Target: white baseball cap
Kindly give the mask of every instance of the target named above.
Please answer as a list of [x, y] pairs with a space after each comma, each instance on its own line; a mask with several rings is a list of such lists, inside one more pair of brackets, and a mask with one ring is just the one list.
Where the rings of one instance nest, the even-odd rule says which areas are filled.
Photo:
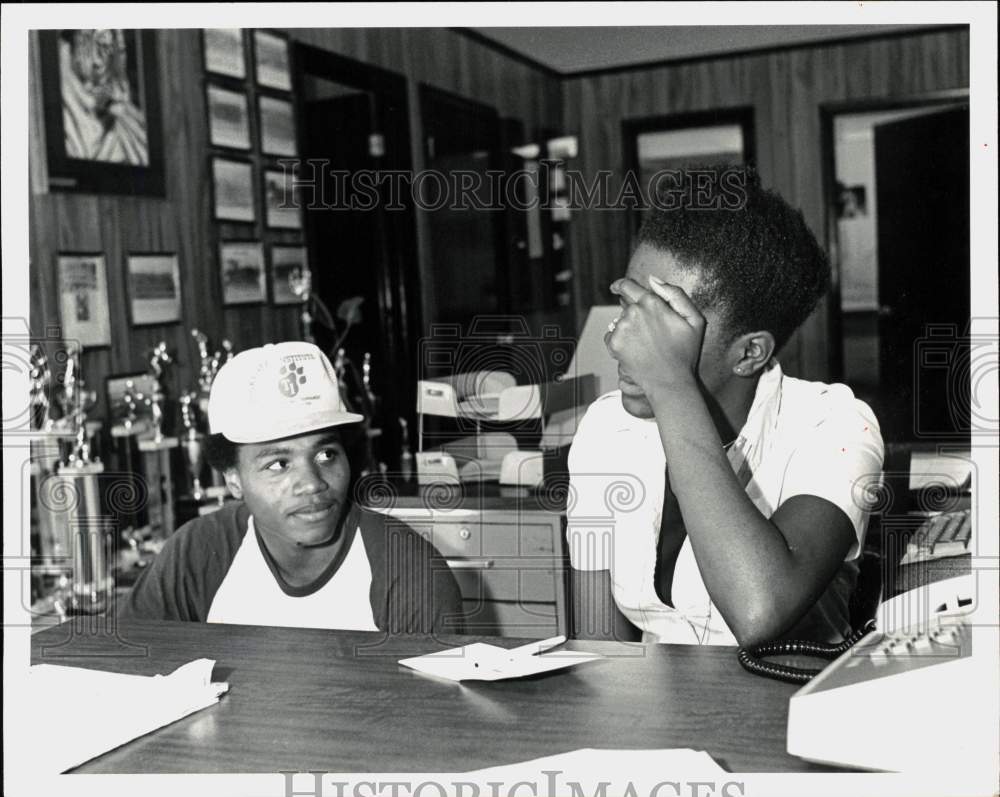
[[208, 416], [210, 432], [221, 434], [234, 443], [259, 443], [288, 437], [334, 426], [361, 422], [365, 417], [347, 411], [341, 398], [335, 373], [328, 359], [318, 347], [306, 342], [288, 341], [243, 351], [224, 364], [214, 379], [209, 398]]

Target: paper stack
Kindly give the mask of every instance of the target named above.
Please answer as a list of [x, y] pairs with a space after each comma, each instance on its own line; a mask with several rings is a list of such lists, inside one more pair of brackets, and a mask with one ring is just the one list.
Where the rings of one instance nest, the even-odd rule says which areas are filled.
[[43, 664], [30, 667], [28, 680], [31, 704], [34, 708], [29, 728], [33, 749], [46, 751], [40, 759], [52, 773], [62, 773], [93, 758], [215, 703], [229, 688], [228, 683], [212, 683], [211, 676], [215, 661], [208, 659], [199, 659], [182, 666], [169, 675], [146, 676], [128, 675], [72, 667]]

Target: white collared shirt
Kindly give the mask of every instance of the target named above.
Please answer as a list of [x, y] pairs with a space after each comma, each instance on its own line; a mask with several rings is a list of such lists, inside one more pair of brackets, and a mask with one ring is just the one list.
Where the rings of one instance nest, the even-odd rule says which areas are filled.
[[[664, 604], [656, 594], [654, 577], [665, 487], [665, 457], [655, 419], [638, 419], [623, 410], [620, 391], [613, 391], [595, 400], [580, 423], [569, 454], [570, 494], [567, 511], [567, 535], [571, 566], [577, 570], [609, 570], [615, 602], [626, 617], [643, 632], [643, 641], [736, 645], [736, 639], [709, 597], [687, 536], [676, 561], [671, 592], [674, 608]], [[735, 473], [758, 510], [768, 519], [787, 498], [804, 493], [826, 499], [843, 510], [853, 524], [857, 538], [844, 561], [851, 564], [861, 552], [874, 490], [881, 478], [883, 443], [874, 413], [844, 385], [810, 382], [785, 376], [775, 359], [760, 378], [747, 420], [727, 455]]]

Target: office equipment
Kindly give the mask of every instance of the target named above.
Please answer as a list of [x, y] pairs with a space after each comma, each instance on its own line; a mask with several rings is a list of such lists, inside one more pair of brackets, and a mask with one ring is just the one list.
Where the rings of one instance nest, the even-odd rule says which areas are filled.
[[876, 770], [909, 771], [940, 767], [940, 756], [946, 751], [952, 761], [971, 762], [984, 753], [980, 746], [992, 735], [976, 725], [977, 707], [990, 696], [982, 692], [990, 685], [973, 658], [974, 630], [965, 619], [975, 602], [975, 579], [971, 576], [942, 581], [896, 597], [879, 607], [878, 630], [866, 636], [792, 697], [789, 708], [788, 752], [813, 761]]
[[[462, 481], [498, 480], [503, 484], [538, 487], [543, 481], [543, 451], [570, 442], [558, 430], [550, 431], [548, 418], [561, 414], [579, 412], [597, 397], [597, 378], [590, 374], [542, 384], [518, 385], [510, 374], [497, 371], [478, 371], [418, 382], [417, 408], [419, 427], [419, 449], [424, 449], [424, 415], [433, 415], [452, 418], [474, 434], [439, 446], [458, 460], [457, 450], [462, 449], [470, 465], [469, 469], [459, 468]], [[537, 422], [541, 443], [539, 450], [518, 450], [516, 441], [511, 435], [500, 432], [481, 433], [481, 423], [485, 422], [519, 424], [526, 421]]]
[[971, 509], [958, 510], [960, 511], [938, 513], [931, 516], [919, 527], [907, 543], [907, 548], [900, 562], [900, 566], [964, 555], [969, 552], [969, 546], [972, 536]]
[[525, 677], [567, 668], [602, 658], [599, 654], [563, 651], [540, 655], [553, 648], [566, 642], [565, 636], [558, 637], [513, 648], [506, 648], [485, 643], [473, 643], [421, 656], [402, 659], [398, 663], [425, 674], [452, 681], [494, 681]]
[[37, 664], [30, 669], [28, 679], [31, 704], [37, 709], [35, 719], [29, 722], [28, 733], [34, 738], [32, 749], [46, 752], [37, 762], [54, 773], [62, 773], [135, 739], [215, 703], [228, 689], [228, 683], [212, 683], [211, 676], [215, 662], [209, 659], [197, 659], [177, 669], [169, 675], [148, 677], [49, 664]]
[[[145, 655], [102, 657], [116, 643], [110, 634], [76, 634], [70, 624], [43, 630], [32, 636], [32, 661], [113, 669], [123, 673], [147, 675], [170, 671], [200, 655], [214, 658], [231, 687], [223, 702], [101, 756], [76, 769], [81, 773], [280, 772], [461, 772], [587, 748], [652, 749], [689, 748], [704, 750], [733, 772], [824, 771], [821, 767], [786, 754], [785, 737], [788, 703], [794, 687], [743, 673], [730, 648], [568, 641], [567, 650], [602, 654], [603, 659], [560, 673], [481, 686], [460, 687], [417, 675], [398, 664], [398, 659], [428, 652], [428, 639], [366, 633], [170, 622], [119, 622], [117, 637], [146, 648]], [[443, 638], [441, 648], [469, 643], [469, 638]], [[518, 643], [481, 639], [502, 646]]]

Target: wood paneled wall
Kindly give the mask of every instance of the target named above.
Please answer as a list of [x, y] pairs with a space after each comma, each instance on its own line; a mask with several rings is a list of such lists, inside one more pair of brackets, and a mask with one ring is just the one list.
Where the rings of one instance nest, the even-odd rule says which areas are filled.
[[[404, 75], [407, 80], [407, 98], [413, 170], [425, 169], [424, 132], [420, 112], [419, 86], [422, 82], [495, 108], [500, 116], [514, 118], [523, 123], [525, 134], [532, 139], [540, 130], [559, 131], [562, 117], [562, 88], [560, 80], [528, 65], [514, 60], [461, 34], [445, 29], [356, 29], [319, 28], [287, 30], [293, 39]], [[413, 263], [419, 268], [422, 286], [433, 286], [433, 261], [427, 215], [416, 209], [417, 247]], [[421, 296], [423, 325], [426, 333], [428, 320], [434, 317], [434, 296], [426, 289]]]
[[[819, 105], [830, 102], [900, 97], [968, 86], [968, 33], [948, 31], [708, 60], [651, 69], [560, 80], [446, 29], [292, 29], [291, 38], [403, 74], [407, 78], [412, 159], [415, 170], [424, 165], [418, 91], [421, 82], [495, 106], [500, 115], [521, 120], [529, 134], [552, 128], [579, 135], [580, 155], [574, 165], [588, 175], [601, 168], [620, 174], [622, 160], [621, 119], [752, 104], [755, 108], [758, 163], [765, 181], [799, 207], [818, 236], [823, 234], [824, 201], [822, 196]], [[91, 387], [101, 389], [106, 374], [145, 370], [145, 351], [162, 338], [179, 356], [169, 387], [173, 395], [194, 385], [198, 357], [189, 329], [199, 327], [217, 344], [222, 337], [230, 337], [238, 349], [297, 335], [297, 311], [266, 305], [223, 308], [217, 269], [217, 239], [248, 237], [247, 227], [213, 222], [199, 31], [167, 30], [158, 37], [167, 170], [166, 199], [47, 193], [37, 47], [32, 47], [30, 141], [31, 329], [37, 336], [59, 321], [54, 262], [59, 251], [103, 251], [107, 258], [113, 346], [86, 351], [83, 372]], [[581, 326], [590, 305], [610, 301], [607, 284], [623, 270], [630, 246], [625, 215], [607, 211], [580, 211], [571, 223], [577, 317]], [[124, 272], [128, 252], [176, 251], [180, 256], [183, 306], [182, 323], [152, 327], [129, 326]], [[814, 378], [826, 377], [828, 352], [826, 308], [822, 306], [788, 345], [782, 357], [790, 372]], [[433, 266], [423, 217], [418, 214], [414, 267], [425, 275]], [[268, 241], [298, 241], [298, 234], [270, 232]], [[254, 237], [263, 237], [259, 221]]]
[[[621, 120], [748, 105], [754, 105], [757, 161], [764, 182], [802, 210], [807, 222], [825, 245], [820, 116], [820, 104], [898, 98], [969, 87], [969, 44], [966, 30], [954, 30], [793, 49], [766, 54], [719, 58], [650, 69], [564, 80], [564, 129], [579, 136], [580, 156], [574, 165], [589, 176], [602, 169], [612, 170], [613, 197], [624, 162]], [[607, 285], [623, 272], [629, 255], [629, 229], [625, 212], [595, 211], [576, 212], [572, 226], [578, 308], [612, 301]], [[828, 379], [827, 307], [825, 301], [784, 349], [781, 362], [788, 372], [808, 378]]]
[[[297, 232], [262, 231], [263, 208], [259, 206], [257, 228], [219, 223], [212, 220], [211, 180], [200, 34], [198, 30], [163, 30], [158, 37], [167, 188], [165, 198], [48, 193], [37, 40], [32, 40], [30, 78], [30, 324], [34, 336], [59, 323], [55, 260], [60, 251], [106, 253], [113, 346], [86, 350], [82, 367], [88, 386], [99, 391], [98, 415], [103, 415], [103, 380], [109, 374], [146, 370], [146, 351], [163, 338], [178, 357], [167, 386], [172, 396], [195, 385], [198, 363], [191, 327], [202, 329], [216, 348], [223, 337], [231, 338], [237, 350], [298, 335], [298, 310], [266, 304], [223, 308], [217, 268], [217, 243], [220, 238], [293, 242], [301, 239]], [[558, 81], [454, 32], [442, 29], [299, 29], [288, 31], [291, 38], [403, 74], [407, 77], [413, 165], [418, 169], [424, 164], [417, 89], [421, 81], [493, 106], [503, 115], [522, 119], [528, 132], [540, 127], [557, 128], [561, 117], [561, 88]], [[129, 324], [126, 289], [126, 258], [129, 253], [176, 251], [180, 259], [183, 318], [179, 324], [135, 328]], [[429, 251], [423, 243], [413, 254], [413, 267], [424, 273], [431, 267]], [[418, 240], [426, 241], [421, 221], [418, 217]]]
[[[265, 237], [260, 192], [255, 226], [213, 222], [212, 193], [200, 32], [196, 30], [164, 30], [158, 34], [159, 69], [166, 171], [166, 198], [47, 192], [37, 48], [32, 48], [33, 61], [30, 73], [31, 139], [30, 253], [31, 257], [30, 308], [32, 334], [42, 335], [46, 328], [59, 323], [56, 267], [57, 253], [67, 251], [105, 253], [106, 259], [112, 346], [85, 349], [82, 372], [89, 388], [98, 390], [97, 416], [104, 416], [103, 382], [106, 375], [146, 370], [148, 349], [165, 339], [176, 360], [168, 372], [167, 387], [171, 397], [196, 386], [198, 364], [197, 347], [189, 332], [195, 327], [207, 334], [216, 349], [223, 338], [230, 338], [238, 349], [295, 336], [298, 325], [297, 309], [266, 304], [223, 307], [216, 246], [220, 239], [255, 239], [278, 243], [299, 241], [298, 234], [271, 230]], [[180, 323], [137, 327], [129, 324], [126, 270], [129, 253], [176, 252], [179, 257], [183, 317]], [[261, 180], [259, 158], [254, 179]]]

